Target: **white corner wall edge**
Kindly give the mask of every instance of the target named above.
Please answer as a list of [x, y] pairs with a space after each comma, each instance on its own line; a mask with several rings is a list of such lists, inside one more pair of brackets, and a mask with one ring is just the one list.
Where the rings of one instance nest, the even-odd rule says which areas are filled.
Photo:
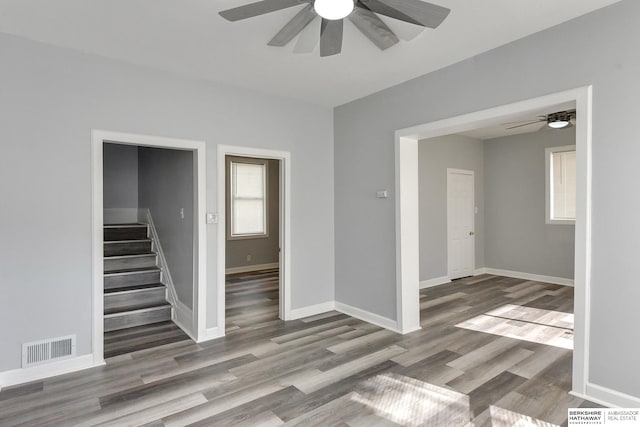
[[574, 281], [575, 280], [571, 279], [549, 276], [535, 274], [491, 268], [484, 268], [480, 274], [489, 274], [494, 275], [534, 281], [573, 287], [574, 285]]
[[335, 310], [335, 301], [329, 301], [327, 302], [313, 305], [299, 308], [290, 310], [291, 320], [295, 320], [324, 313]]
[[452, 282], [451, 281], [448, 276], [443, 276], [441, 277], [435, 278], [422, 281], [420, 281], [420, 286], [419, 284], [420, 289], [424, 289], [437, 286], [448, 283]]
[[383, 317], [365, 310], [335, 301], [335, 310], [361, 320], [392, 331], [398, 333], [402, 333], [400, 330], [396, 321], [385, 317]]
[[588, 400], [597, 404], [609, 407], [628, 408], [640, 408], [640, 398], [616, 391], [593, 383], [587, 382], [586, 387], [586, 394], [571, 391], [568, 393], [582, 399]]
[[21, 368], [0, 373], [0, 390], [6, 387], [43, 379], [46, 378], [78, 371], [104, 365], [105, 362], [95, 363], [93, 354], [87, 354], [81, 356], [27, 368]]
[[206, 328], [202, 330], [197, 339], [196, 342], [199, 343], [223, 337], [225, 332], [221, 332], [221, 331], [220, 327], [215, 326], [217, 327]]
[[225, 273], [228, 274], [233, 274], [249, 272], [278, 268], [280, 264], [278, 262], [272, 263], [260, 264], [250, 265], [239, 267], [226, 268]]

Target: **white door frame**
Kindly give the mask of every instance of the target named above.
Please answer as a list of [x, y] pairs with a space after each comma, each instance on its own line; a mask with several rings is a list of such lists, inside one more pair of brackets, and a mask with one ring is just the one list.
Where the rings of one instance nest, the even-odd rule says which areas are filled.
[[574, 327], [573, 374], [572, 393], [586, 397], [589, 378], [590, 290], [591, 270], [591, 192], [592, 174], [591, 167], [592, 145], [592, 86], [586, 86], [536, 98], [397, 130], [395, 136], [396, 208], [396, 274], [398, 327], [404, 334], [420, 328], [419, 296], [418, 187], [418, 140], [436, 137], [504, 123], [511, 116], [565, 104], [575, 103], [578, 119], [576, 126], [577, 175], [577, 204], [575, 228]]
[[280, 232], [280, 271], [279, 290], [280, 306], [279, 315], [282, 320], [291, 320], [291, 256], [290, 252], [291, 232], [291, 152], [248, 147], [225, 145], [219, 144], [217, 154], [217, 183], [218, 229], [217, 264], [217, 311], [218, 315], [217, 324], [220, 336], [224, 336], [225, 326], [225, 290], [226, 282], [225, 278], [226, 262], [226, 186], [225, 159], [226, 155], [233, 156], [247, 157], [280, 160]]
[[[447, 168], [447, 187], [446, 191], [447, 197], [447, 272], [449, 279], [453, 279], [451, 261], [451, 249], [450, 245], [452, 234], [450, 226], [451, 221], [450, 217], [449, 202], [449, 177], [453, 174], [462, 174], [471, 176], [473, 180], [472, 191], [471, 195], [472, 199], [472, 209], [475, 209], [475, 172], [470, 170], [465, 170], [453, 168]], [[473, 238], [472, 253], [472, 271], [475, 270], [475, 238]], [[472, 218], [472, 223], [475, 231], [475, 211]]]
[[194, 195], [195, 215], [194, 245], [197, 270], [194, 289], [194, 324], [197, 341], [201, 341], [204, 336], [206, 324], [206, 226], [205, 220], [206, 212], [206, 163], [205, 142], [189, 140], [97, 130], [92, 130], [92, 250], [93, 263], [92, 296], [93, 304], [92, 323], [92, 351], [95, 364], [104, 364], [103, 319], [104, 272], [103, 267], [103, 147], [104, 143], [114, 143], [128, 145], [155, 147], [192, 151], [196, 153], [195, 178], [196, 191]]

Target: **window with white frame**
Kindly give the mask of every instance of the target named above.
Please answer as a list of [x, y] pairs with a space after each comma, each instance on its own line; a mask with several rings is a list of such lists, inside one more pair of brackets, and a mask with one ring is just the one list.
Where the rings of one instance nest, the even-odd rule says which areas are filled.
[[575, 144], [571, 146], [555, 147], [546, 148], [546, 222], [549, 224], [575, 224], [576, 210], [576, 151]]
[[230, 238], [256, 237], [267, 236], [267, 162], [231, 161], [229, 173], [230, 185], [230, 229], [228, 234]]

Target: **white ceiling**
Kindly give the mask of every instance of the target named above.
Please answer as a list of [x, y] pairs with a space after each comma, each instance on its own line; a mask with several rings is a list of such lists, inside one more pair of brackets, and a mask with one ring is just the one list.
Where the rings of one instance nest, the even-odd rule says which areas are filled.
[[[517, 39], [618, 1], [612, 0], [435, 0], [431, 2], [453, 9], [451, 14], [438, 29], [417, 32], [417, 27], [389, 19], [384, 20], [402, 37], [411, 38], [385, 51], [380, 51], [349, 22], [345, 26], [342, 55], [324, 58], [319, 57], [317, 46], [314, 52], [303, 54], [293, 52], [296, 40], [283, 49], [265, 45], [301, 6], [234, 23], [227, 22], [218, 15], [219, 11], [249, 3], [254, 0], [0, 0], [0, 31], [56, 45], [226, 84], [302, 100], [325, 106], [336, 106], [457, 62]], [[319, 19], [300, 35], [300, 46], [317, 40]]]
[[504, 137], [541, 131], [553, 131], [545, 122], [522, 126], [509, 129], [509, 128], [533, 121], [542, 116], [561, 111], [569, 110], [577, 108], [575, 102], [567, 102], [548, 107], [543, 109], [533, 110], [521, 113], [512, 114], [496, 119], [496, 124], [486, 127], [459, 133], [460, 135], [479, 140], [486, 140]]

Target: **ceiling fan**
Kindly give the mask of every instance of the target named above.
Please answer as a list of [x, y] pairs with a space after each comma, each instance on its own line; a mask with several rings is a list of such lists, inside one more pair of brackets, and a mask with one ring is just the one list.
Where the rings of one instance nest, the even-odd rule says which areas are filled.
[[554, 129], [559, 129], [567, 127], [574, 126], [576, 122], [576, 109], [568, 110], [537, 116], [536, 119], [506, 123], [503, 125], [516, 124], [513, 126], [505, 128], [509, 130], [523, 127], [542, 123], [546, 123], [547, 126]]
[[384, 50], [398, 43], [399, 39], [391, 30], [376, 14], [382, 15], [402, 21], [429, 28], [437, 28], [449, 14], [450, 9], [420, 0], [263, 0], [219, 12], [222, 17], [230, 21], [237, 21], [300, 5], [306, 5], [269, 41], [268, 45], [281, 47], [287, 44], [318, 16], [322, 17], [320, 36], [320, 56], [324, 57], [339, 54], [342, 48], [343, 30], [343, 19], [348, 18], [360, 31], [380, 49]]

